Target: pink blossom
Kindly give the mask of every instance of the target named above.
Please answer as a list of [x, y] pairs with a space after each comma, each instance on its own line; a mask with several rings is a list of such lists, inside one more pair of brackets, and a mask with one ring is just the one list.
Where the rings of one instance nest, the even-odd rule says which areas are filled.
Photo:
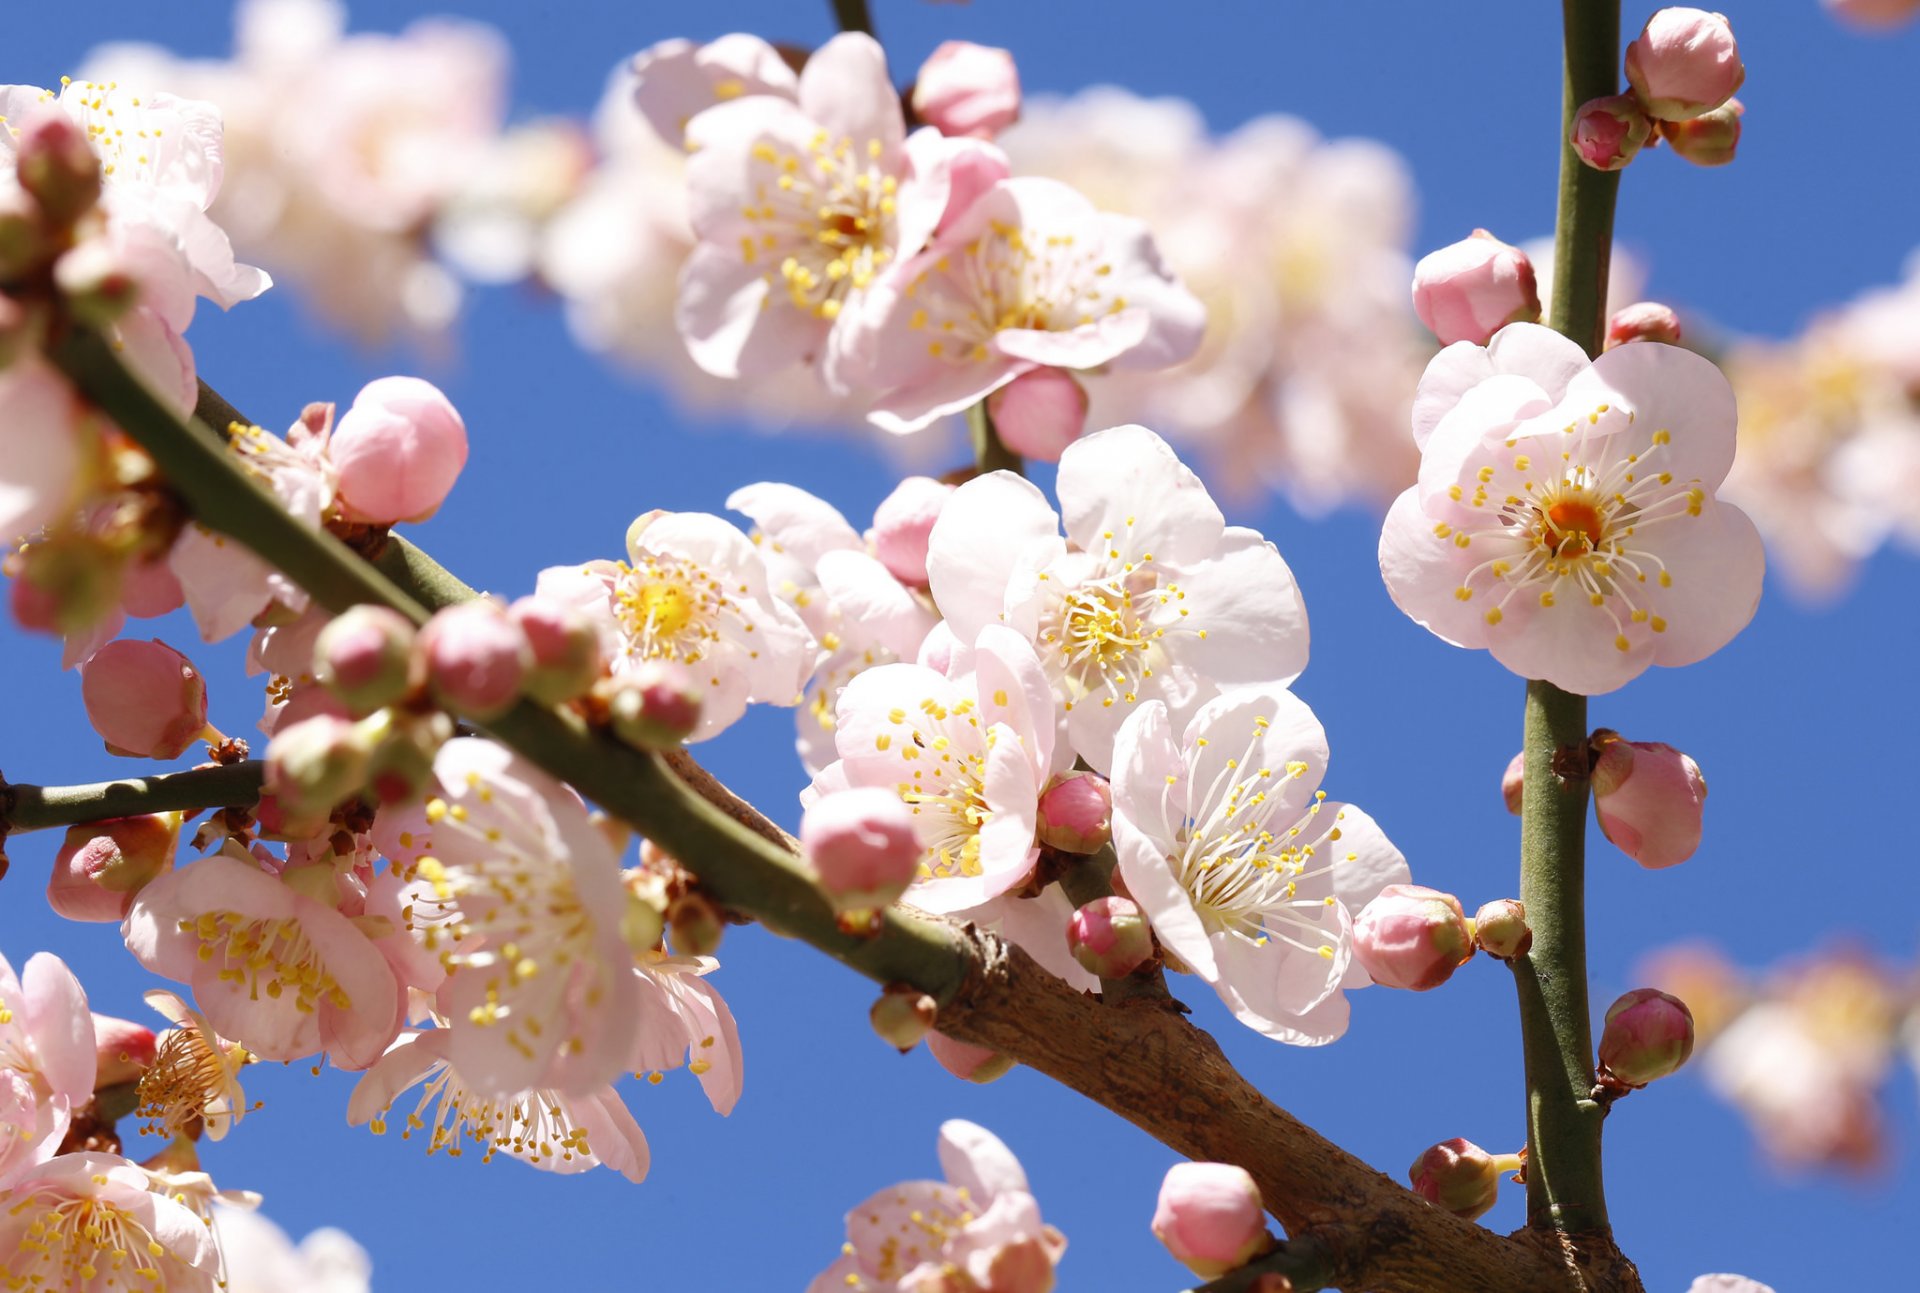
[[1032, 640], [1065, 716], [1071, 750], [1099, 772], [1109, 768], [1115, 731], [1140, 704], [1159, 699], [1179, 725], [1210, 697], [1244, 686], [1291, 682], [1308, 658], [1307, 618], [1293, 575], [1274, 547], [1250, 529], [1229, 526], [1205, 487], [1158, 435], [1140, 426], [1097, 431], [1063, 453], [1057, 480], [1060, 514], [1049, 507], [1038, 488], [1012, 473], [998, 472], [967, 482], [949, 500], [930, 538], [929, 567], [933, 598], [962, 642], [970, 641], [988, 626], [1004, 626]]
[[1082, 194], [1054, 180], [1017, 177], [995, 184], [920, 253], [894, 267], [858, 305], [825, 371], [831, 385], [876, 392], [871, 420], [888, 431], [907, 432], [966, 408], [1036, 367], [1162, 369], [1189, 357], [1198, 346], [1205, 324], [1205, 308], [1167, 269], [1145, 223], [1099, 211]]
[[696, 364], [719, 377], [759, 377], [825, 353], [841, 315], [884, 269], [922, 246], [946, 206], [946, 175], [935, 159], [933, 131], [907, 140], [899, 101], [878, 43], [862, 33], [843, 33], [813, 53], [799, 79], [796, 103], [771, 95], [748, 95], [700, 112], [688, 125], [687, 185], [697, 245], [681, 273], [676, 321]]
[[4, 957], [0, 955], [0, 1183], [17, 1174], [26, 1164], [44, 1161], [58, 1149], [70, 1123], [71, 1112], [90, 1100], [96, 1084], [96, 1044], [85, 992], [63, 961], [50, 953], [32, 955], [19, 978]]
[[190, 986], [213, 1029], [267, 1059], [292, 1060], [323, 1051], [341, 1068], [363, 1069], [375, 1061], [400, 1027], [405, 993], [366, 932], [331, 901], [317, 898], [254, 863], [217, 854], [167, 874], [143, 889], [121, 928], [129, 949], [148, 970]]
[[952, 1119], [941, 1126], [939, 1154], [946, 1181], [908, 1181], [878, 1192], [846, 1214], [847, 1242], [842, 1256], [808, 1286], [809, 1293], [939, 1293], [943, 1275], [957, 1275], [971, 1287], [1016, 1293], [1045, 1293], [1053, 1287], [1053, 1270], [1066, 1250], [1066, 1238], [1043, 1222], [1022, 1167], [1002, 1142], [981, 1126]]
[[255, 1211], [234, 1207], [223, 1207], [213, 1211], [213, 1230], [225, 1265], [227, 1293], [370, 1293], [371, 1261], [363, 1248], [343, 1231], [327, 1226], [310, 1231], [296, 1247], [279, 1227]]
[[954, 486], [925, 476], [908, 476], [875, 509], [870, 539], [875, 555], [890, 573], [905, 584], [924, 587], [928, 582], [927, 559], [930, 536], [941, 510], [954, 491]]
[[1745, 70], [1728, 20], [1720, 14], [1689, 7], [1669, 7], [1657, 11], [1625, 52], [1625, 71], [1634, 93], [1653, 117], [1665, 121], [1683, 121], [1700, 116], [1724, 103], [1744, 84]]
[[[395, 1124], [403, 1140], [422, 1133], [429, 1156], [443, 1150], [457, 1157], [468, 1144], [480, 1151], [482, 1163], [501, 1153], [541, 1170], [565, 1174], [583, 1171], [605, 1164], [635, 1183], [645, 1179], [650, 1159], [646, 1138], [611, 1085], [576, 1094], [550, 1089], [536, 1089], [500, 1095], [478, 1092], [465, 1083], [450, 1061], [450, 1032], [443, 1027], [425, 1031], [407, 1031], [359, 1080], [350, 1099], [347, 1116], [350, 1125], [370, 1125], [375, 1134], [384, 1134]], [[394, 1102], [415, 1085], [423, 1086], [413, 1109], [390, 1123]]]
[[218, 1254], [208, 1226], [185, 1205], [149, 1188], [149, 1174], [128, 1160], [112, 1154], [86, 1152], [63, 1154], [14, 1177], [0, 1194], [0, 1274], [16, 1285], [74, 1290], [78, 1293], [101, 1293], [133, 1276], [173, 1293], [213, 1293], [218, 1286]]
[[1069, 371], [1057, 368], [1036, 368], [1023, 373], [988, 396], [987, 407], [996, 433], [1008, 449], [1025, 457], [1046, 462], [1058, 462], [1061, 454], [1085, 431], [1088, 403], [1086, 391]]
[[617, 921], [627, 905], [614, 852], [573, 793], [503, 747], [476, 738], [456, 738], [443, 745], [433, 762], [439, 791], [426, 802], [426, 838], [415, 837], [412, 864], [402, 872], [413, 886], [407, 920], [414, 935], [446, 970], [436, 1008], [450, 1021], [447, 1057], [471, 1091], [500, 1096], [543, 1086], [583, 1095], [607, 1083], [624, 1068], [636, 1025], [636, 989]]
[[663, 142], [680, 149], [690, 119], [708, 108], [743, 97], [763, 94], [791, 101], [798, 99], [799, 79], [777, 50], [757, 36], [734, 32], [702, 45], [679, 37], [660, 42], [636, 54], [631, 61], [631, 98]]
[[1165, 948], [1215, 990], [1239, 1021], [1267, 1036], [1296, 1045], [1323, 1045], [1344, 1033], [1349, 1012], [1343, 990], [1367, 985], [1367, 973], [1353, 958], [1352, 915], [1388, 886], [1408, 882], [1407, 862], [1368, 815], [1353, 806], [1326, 800], [1318, 788], [1328, 759], [1325, 732], [1307, 706], [1281, 687], [1240, 688], [1206, 702], [1177, 737], [1166, 706], [1156, 701], [1138, 707], [1120, 730], [1114, 748], [1114, 827], [1120, 874]]
[[1209, 1280], [1243, 1265], [1272, 1245], [1266, 1230], [1265, 1209], [1256, 1183], [1244, 1168], [1224, 1163], [1191, 1162], [1175, 1164], [1164, 1177], [1152, 1225], [1153, 1232], [1176, 1258], [1196, 1274]]
[[1503, 327], [1512, 322], [1539, 322], [1540, 304], [1533, 267], [1524, 252], [1499, 240], [1485, 230], [1475, 230], [1472, 236], [1428, 254], [1414, 267], [1413, 300], [1416, 313], [1444, 345], [1466, 340], [1482, 346]]
[[1006, 50], [952, 39], [939, 45], [921, 66], [914, 83], [911, 101], [917, 117], [949, 136], [971, 136], [990, 139], [1018, 119], [1022, 92], [1012, 53]]
[[168, 760], [180, 758], [207, 730], [207, 697], [204, 679], [185, 656], [157, 640], [120, 639], [99, 650], [81, 668], [82, 693], [90, 724], [103, 739], [109, 752], [121, 756]]
[[879, 787], [895, 794], [912, 809], [923, 851], [918, 876], [903, 900], [928, 911], [951, 912], [977, 907], [1023, 883], [1036, 861], [1037, 802], [1055, 760], [1055, 710], [1051, 693], [1029, 643], [1008, 629], [984, 629], [974, 647], [972, 675], [956, 681], [918, 664], [893, 663], [860, 672], [841, 693], [834, 736], [840, 759], [816, 777], [815, 790], [826, 795], [846, 787]]
[[1679, 665], [1698, 661], [1726, 644], [1750, 620], [1759, 598], [1763, 558], [1757, 533], [1743, 511], [1714, 498], [1734, 455], [1734, 406], [1726, 380], [1710, 362], [1688, 351], [1653, 343], [1621, 347], [1588, 364], [1576, 346], [1537, 325], [1513, 324], [1483, 350], [1460, 343], [1437, 356], [1416, 398], [1415, 437], [1423, 446], [1422, 482], [1403, 493], [1388, 514], [1380, 546], [1381, 571], [1398, 606], [1445, 641], [1490, 650], [1506, 668], [1586, 695], [1612, 691], [1654, 664]]
[[335, 428], [330, 447], [339, 502], [348, 519], [380, 525], [427, 520], [440, 508], [467, 461], [468, 445], [464, 421], [441, 390], [418, 378], [399, 376], [378, 379], [363, 388]]
[[1697, 764], [1686, 754], [1664, 743], [1627, 742], [1616, 738], [1600, 742], [1600, 752], [1593, 771], [1593, 792], [1596, 815], [1606, 836], [1645, 868], [1654, 869], [1675, 865], [1691, 857], [1700, 843], [1707, 785]]
[[142, 887], [173, 866], [181, 819], [180, 813], [165, 813], [95, 822], [70, 828], [54, 861], [48, 884], [48, 901], [55, 911], [70, 920], [119, 922]]
[[883, 907], [895, 901], [915, 877], [922, 853], [914, 813], [892, 789], [868, 785], [824, 795], [807, 807], [799, 832], [803, 854], [831, 899], [845, 911]]
[[542, 570], [535, 590], [581, 609], [600, 626], [614, 673], [632, 670], [647, 659], [672, 660], [688, 666], [704, 693], [700, 727], [691, 740], [707, 740], [738, 720], [749, 702], [794, 705], [815, 660], [817, 646], [800, 616], [773, 595], [765, 569], [749, 539], [716, 515], [655, 511], [639, 517], [628, 530], [627, 562], [599, 561]]
[[150, 1067], [156, 1058], [157, 1040], [155, 1034], [144, 1026], [120, 1018], [93, 1013], [92, 1018], [96, 1048], [95, 1090], [138, 1080]]
[[696, 1077], [712, 1108], [723, 1116], [729, 1115], [740, 1097], [744, 1078], [743, 1049], [734, 1015], [707, 977], [720, 967], [711, 957], [648, 953], [637, 956], [634, 973], [640, 992], [634, 1047], [625, 1067], [655, 1082], [657, 1074], [684, 1066]]
[[178, 1138], [197, 1125], [211, 1141], [220, 1141], [250, 1110], [238, 1073], [257, 1058], [244, 1047], [219, 1035], [207, 1018], [167, 989], [153, 989], [144, 994], [144, 1001], [173, 1025], [158, 1037], [151, 1063], [141, 1080], [136, 1115], [143, 1120], [143, 1130]]

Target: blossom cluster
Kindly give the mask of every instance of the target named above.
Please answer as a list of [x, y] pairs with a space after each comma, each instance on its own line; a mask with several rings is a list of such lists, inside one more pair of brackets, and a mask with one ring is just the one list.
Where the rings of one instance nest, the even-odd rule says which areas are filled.
[[1700, 1069], [1707, 1088], [1742, 1114], [1769, 1161], [1788, 1171], [1832, 1170], [1864, 1176], [1887, 1166], [1891, 1144], [1887, 1083], [1904, 1057], [1920, 1077], [1920, 982], [1911, 966], [1891, 965], [1857, 947], [1831, 946], [1758, 973], [1742, 971], [1709, 945], [1672, 947], [1648, 959], [1640, 976], [1685, 997], [1697, 1019]]

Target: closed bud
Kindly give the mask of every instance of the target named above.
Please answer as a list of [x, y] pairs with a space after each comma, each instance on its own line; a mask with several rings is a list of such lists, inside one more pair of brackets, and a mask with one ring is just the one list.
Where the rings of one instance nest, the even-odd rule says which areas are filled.
[[1475, 942], [1479, 948], [1497, 959], [1510, 960], [1529, 952], [1532, 942], [1531, 929], [1527, 922], [1524, 905], [1518, 899], [1500, 899], [1483, 905], [1474, 917]]
[[1471, 1221], [1488, 1212], [1497, 1200], [1502, 1174], [1520, 1169], [1521, 1161], [1518, 1155], [1493, 1155], [1473, 1143], [1459, 1137], [1431, 1146], [1409, 1168], [1409, 1181], [1414, 1192], [1439, 1208]]
[[1745, 70], [1727, 17], [1696, 8], [1672, 7], [1657, 11], [1625, 52], [1626, 79], [1649, 115], [1661, 121], [1676, 122], [1693, 119], [1724, 104], [1744, 83]]
[[88, 823], [69, 828], [54, 861], [46, 892], [50, 906], [63, 917], [78, 921], [101, 922], [121, 920], [142, 887], [173, 867], [181, 819], [179, 813], [164, 813]]
[[1602, 1084], [1634, 1089], [1677, 1071], [1691, 1055], [1695, 1034], [1692, 1013], [1681, 999], [1648, 987], [1624, 994], [1609, 1007], [1598, 1051]]
[[913, 812], [895, 792], [877, 787], [859, 787], [824, 795], [805, 810], [800, 831], [801, 851], [836, 910], [843, 912], [869, 911], [888, 906], [902, 894], [915, 877], [924, 850], [917, 834]]
[[877, 1035], [904, 1054], [928, 1035], [937, 1012], [937, 1005], [932, 997], [907, 985], [891, 985], [883, 992], [870, 1009], [870, 1021]]
[[724, 931], [725, 923], [718, 909], [701, 893], [691, 890], [674, 899], [668, 907], [666, 918], [675, 953], [685, 956], [712, 956], [718, 951]]
[[1518, 816], [1522, 814], [1525, 764], [1525, 752], [1514, 755], [1503, 775], [1502, 784], [1503, 797], [1508, 810], [1511, 814]]
[[374, 746], [367, 769], [367, 783], [376, 801], [382, 805], [416, 802], [422, 797], [433, 778], [433, 761], [441, 746], [455, 734], [454, 722], [446, 715], [435, 710], [420, 714], [394, 713], [380, 725], [386, 730]]
[[1734, 99], [1710, 112], [1684, 122], [1662, 123], [1661, 134], [1680, 157], [1696, 165], [1712, 167], [1730, 163], [1734, 158], [1741, 135], [1743, 107], [1739, 100]]
[[1676, 345], [1681, 339], [1682, 331], [1679, 316], [1671, 307], [1655, 302], [1640, 302], [1625, 307], [1613, 313], [1608, 324], [1605, 346], [1609, 350], [1621, 345], [1637, 342], [1656, 342]]
[[1089, 403], [1087, 394], [1073, 374], [1061, 368], [1035, 368], [988, 395], [987, 412], [1002, 443], [1013, 452], [1037, 461], [1057, 463], [1065, 449], [1079, 439], [1085, 429]]
[[96, 1046], [95, 1090], [137, 1081], [153, 1063], [157, 1049], [157, 1038], [152, 1030], [124, 1019], [93, 1013], [91, 1017]]
[[1444, 345], [1465, 340], [1481, 346], [1510, 322], [1538, 322], [1541, 310], [1535, 271], [1526, 253], [1480, 228], [1469, 237], [1426, 255], [1415, 266], [1412, 293], [1416, 314]]
[[941, 43], [920, 68], [911, 96], [912, 108], [921, 121], [936, 128], [942, 135], [990, 139], [1018, 119], [1022, 93], [1013, 57], [1008, 50], [955, 40]]
[[1664, 743], [1629, 742], [1604, 729], [1594, 734], [1593, 745], [1600, 751], [1591, 772], [1596, 815], [1605, 836], [1648, 870], [1674, 866], [1690, 858], [1700, 844], [1707, 787], [1700, 769], [1690, 757]]
[[[373, 745], [362, 728], [337, 716], [318, 715], [278, 728], [266, 752], [265, 790], [274, 797], [279, 823], [307, 825], [326, 818], [332, 809], [366, 787]], [[267, 826], [268, 818], [263, 813], [261, 823]]]
[[439, 388], [419, 378], [396, 376], [376, 380], [361, 390], [333, 432], [328, 452], [338, 472], [338, 498], [351, 519], [377, 525], [426, 520], [438, 510], [458, 478], [468, 456], [467, 434], [462, 418]]
[[1176, 1164], [1163, 1179], [1151, 1230], [1175, 1258], [1205, 1280], [1216, 1278], [1249, 1263], [1273, 1245], [1266, 1229], [1265, 1209], [1257, 1186], [1246, 1169], [1223, 1163], [1191, 1162]]
[[103, 186], [99, 160], [88, 141], [85, 129], [55, 103], [36, 108], [24, 121], [12, 128], [16, 179], [20, 186], [36, 200], [47, 224], [56, 228], [69, 226], [97, 203]]
[[621, 741], [640, 749], [668, 748], [680, 745], [699, 728], [704, 695], [690, 671], [673, 661], [647, 660], [636, 670], [607, 679], [603, 686], [612, 730]]
[[1387, 885], [1362, 911], [1353, 926], [1353, 953], [1377, 984], [1423, 992], [1444, 983], [1473, 954], [1474, 940], [1457, 897], [1421, 885]]
[[1577, 156], [1586, 166], [1603, 171], [1616, 171], [1625, 167], [1653, 136], [1653, 122], [1633, 95], [1613, 95], [1594, 99], [1582, 105], [1577, 112], [1570, 133], [1570, 143]]
[[186, 656], [161, 642], [120, 639], [107, 644], [80, 666], [83, 702], [91, 724], [104, 741], [110, 754], [171, 761], [183, 755], [207, 729], [207, 696], [203, 678]]
[[1009, 1073], [1016, 1063], [1011, 1057], [987, 1048], [960, 1041], [934, 1030], [929, 1030], [925, 1036], [926, 1047], [943, 1069], [961, 1079], [979, 1084], [990, 1083]]
[[559, 705], [585, 694], [605, 671], [606, 663], [601, 635], [595, 624], [580, 610], [556, 598], [534, 594], [518, 599], [508, 607], [509, 617], [520, 627], [531, 649], [532, 664], [525, 680], [526, 693], [545, 704]]
[[1106, 778], [1090, 771], [1074, 771], [1055, 776], [1041, 797], [1038, 806], [1038, 837], [1041, 843], [1062, 852], [1083, 855], [1097, 853], [1111, 841], [1112, 788]]
[[403, 699], [410, 691], [410, 666], [416, 633], [413, 624], [394, 610], [380, 606], [358, 604], [329, 622], [315, 639], [313, 668], [315, 679], [341, 701], [355, 717], [363, 716]]
[[96, 326], [108, 325], [118, 319], [139, 301], [140, 289], [133, 269], [119, 247], [106, 238], [91, 238], [61, 255], [54, 268], [54, 280], [71, 314], [81, 322]]
[[69, 531], [29, 545], [8, 559], [10, 608], [17, 623], [28, 630], [57, 635], [88, 633], [114, 612], [121, 598], [123, 563], [114, 550], [97, 535]]
[[922, 588], [928, 584], [927, 557], [930, 532], [956, 487], [925, 476], [913, 476], [903, 480], [876, 509], [871, 537], [876, 557], [898, 580]]
[[1136, 904], [1124, 897], [1103, 897], [1079, 907], [1068, 920], [1067, 945], [1077, 962], [1090, 973], [1104, 979], [1120, 978], [1132, 973], [1151, 957], [1153, 948], [1152, 938], [1147, 922]]
[[417, 635], [415, 653], [429, 691], [437, 703], [455, 713], [484, 721], [505, 712], [520, 698], [532, 654], [524, 634], [498, 603], [484, 598], [440, 609]]

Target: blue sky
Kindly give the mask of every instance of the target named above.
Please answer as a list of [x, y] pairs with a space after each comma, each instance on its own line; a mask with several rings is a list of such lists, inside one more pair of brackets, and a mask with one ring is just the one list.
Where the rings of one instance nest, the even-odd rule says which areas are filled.
[[[728, 936], [719, 983], [741, 1021], [747, 1056], [746, 1094], [731, 1119], [716, 1118], [684, 1073], [629, 1093], [654, 1148], [653, 1177], [638, 1187], [608, 1173], [557, 1179], [502, 1161], [424, 1159], [419, 1148], [344, 1127], [347, 1077], [297, 1066], [253, 1071], [267, 1107], [206, 1159], [223, 1184], [258, 1189], [289, 1231], [343, 1225], [373, 1251], [377, 1287], [798, 1289], [837, 1252], [842, 1211], [884, 1183], [937, 1173], [932, 1140], [942, 1118], [967, 1116], [996, 1130], [1026, 1162], [1047, 1217], [1070, 1237], [1063, 1289], [1177, 1289], [1185, 1278], [1145, 1228], [1170, 1150], [1024, 1069], [984, 1089], [953, 1082], [920, 1053], [898, 1058], [867, 1030], [868, 983], [796, 945], [743, 929]], [[1755, 967], [1841, 937], [1911, 962], [1915, 932], [1914, 848], [1891, 808], [1909, 800], [1916, 572], [1912, 558], [1882, 553], [1838, 607], [1808, 612], [1771, 585], [1753, 626], [1723, 652], [1684, 672], [1658, 670], [1593, 706], [1593, 721], [1693, 752], [1712, 783], [1705, 845], [1684, 867], [1647, 874], [1593, 835], [1590, 908], [1595, 1007], [1624, 990], [1647, 950], [1703, 933]], [[901, 78], [941, 39], [958, 36], [1013, 48], [1029, 93], [1107, 82], [1193, 99], [1219, 131], [1266, 111], [1294, 112], [1329, 134], [1379, 137], [1407, 156], [1420, 187], [1422, 251], [1484, 225], [1515, 241], [1550, 229], [1557, 152], [1558, 7], [1544, 4], [1412, 5], [1403, 0], [1171, 6], [1135, 0], [980, 1], [970, 6], [879, 0], [876, 19]], [[573, 348], [553, 305], [512, 289], [478, 293], [451, 362], [365, 352], [316, 330], [280, 292], [225, 316], [203, 310], [191, 334], [204, 376], [265, 425], [283, 428], [308, 399], [347, 400], [370, 377], [415, 370], [445, 387], [468, 419], [474, 459], [448, 507], [415, 537], [474, 584], [518, 595], [543, 565], [618, 552], [627, 520], [652, 506], [719, 511], [729, 491], [756, 478], [791, 480], [863, 520], [892, 484], [882, 459], [848, 439], [765, 438], [728, 424], [689, 424], [661, 396]], [[1920, 203], [1903, 134], [1920, 35], [1870, 39], [1840, 29], [1812, 1], [1727, 2], [1750, 72], [1741, 158], [1718, 172], [1652, 155], [1625, 175], [1619, 234], [1652, 265], [1652, 293], [1743, 331], [1785, 336], [1819, 308], [1895, 278], [1920, 237]], [[1355, 511], [1308, 523], [1276, 505], [1233, 516], [1263, 529], [1293, 564], [1314, 620], [1314, 660], [1296, 688], [1326, 722], [1334, 753], [1327, 789], [1370, 810], [1411, 859], [1418, 880], [1458, 892], [1469, 907], [1514, 890], [1517, 831], [1498, 798], [1498, 775], [1519, 741], [1522, 685], [1485, 656], [1447, 648], [1393, 610], [1375, 570], [1376, 518]], [[1610, 1200], [1620, 1237], [1654, 1290], [1681, 1290], [1700, 1271], [1739, 1270], [1789, 1290], [1881, 1284], [1920, 1205], [1914, 1080], [1904, 1069], [1892, 1081], [1892, 1167], [1870, 1185], [1775, 1176], [1734, 1114], [1683, 1075], [1621, 1104], [1608, 1123]], [[1503, 1150], [1525, 1139], [1519, 1053], [1506, 972], [1480, 961], [1435, 994], [1361, 993], [1349, 1038], [1321, 1051], [1288, 1050], [1239, 1029], [1202, 987], [1176, 984], [1236, 1062], [1276, 1100], [1393, 1176], [1429, 1143], [1459, 1134]], [[461, 11], [499, 25], [514, 43], [516, 115], [588, 111], [615, 61], [660, 37], [743, 30], [810, 43], [831, 33], [826, 3], [579, 3], [549, 8], [476, 0]], [[52, 644], [0, 631], [0, 664], [14, 681], [0, 710], [0, 766], [16, 781], [86, 781], [121, 772], [85, 726], [76, 677], [56, 675]], [[223, 6], [91, 3], [10, 14], [0, 80], [52, 83], [99, 40], [141, 38], [207, 56], [228, 48]], [[147, 986], [109, 928], [59, 923], [37, 895], [52, 837], [10, 841], [13, 870], [0, 894], [0, 948], [17, 964], [42, 947], [68, 957], [104, 1011], [136, 1017]], [[716, 771], [783, 822], [797, 818], [789, 715], [762, 711], [701, 752]], [[259, 704], [232, 648], [193, 651], [210, 675], [218, 724], [247, 730]], [[402, 2], [355, 6], [355, 27], [389, 30], [438, 7]], [[1486, 1219], [1497, 1230], [1522, 1224], [1517, 1188]], [[158, 631], [184, 650], [193, 635], [184, 621]]]

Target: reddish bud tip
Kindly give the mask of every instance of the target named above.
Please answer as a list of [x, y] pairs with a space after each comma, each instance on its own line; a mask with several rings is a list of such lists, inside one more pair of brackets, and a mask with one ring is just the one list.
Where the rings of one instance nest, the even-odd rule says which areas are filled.
[[1570, 143], [1577, 156], [1587, 166], [1604, 171], [1614, 171], [1624, 168], [1653, 136], [1653, 122], [1633, 95], [1615, 95], [1595, 99], [1583, 104], [1577, 112], [1570, 133]]

